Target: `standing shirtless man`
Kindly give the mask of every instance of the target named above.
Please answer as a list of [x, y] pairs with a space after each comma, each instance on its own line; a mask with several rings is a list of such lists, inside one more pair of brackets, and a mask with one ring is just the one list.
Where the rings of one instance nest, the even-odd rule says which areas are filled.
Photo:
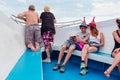
[[38, 51], [40, 48], [41, 39], [41, 35], [39, 34], [41, 34], [39, 24], [38, 26], [39, 22], [39, 16], [37, 12], [35, 10], [35, 6], [34, 5], [30, 5], [28, 9], [29, 10], [19, 14], [18, 15], [17, 17], [20, 19], [24, 20], [26, 25], [25, 26], [25, 41], [26, 47], [31, 49], [33, 51]]

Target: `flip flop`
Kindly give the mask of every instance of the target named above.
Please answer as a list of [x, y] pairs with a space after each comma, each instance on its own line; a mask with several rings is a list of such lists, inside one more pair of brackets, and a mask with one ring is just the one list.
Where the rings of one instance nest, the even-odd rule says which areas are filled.
[[110, 75], [107, 70], [106, 72], [105, 70], [104, 74], [108, 79], [110, 76]]

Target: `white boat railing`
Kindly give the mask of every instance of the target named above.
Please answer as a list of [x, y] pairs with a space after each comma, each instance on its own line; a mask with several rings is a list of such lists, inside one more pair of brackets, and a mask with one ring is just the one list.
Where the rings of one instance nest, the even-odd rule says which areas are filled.
[[[62, 27], [77, 26], [79, 26], [81, 24], [82, 20], [80, 19], [71, 21], [63, 22], [59, 22], [55, 23], [55, 27], [61, 28]], [[11, 15], [11, 19], [13, 20], [18, 24], [19, 23], [25, 25], [25, 21], [21, 19], [17, 18], [17, 16], [13, 15]], [[41, 23], [39, 23], [39, 26], [41, 26]]]

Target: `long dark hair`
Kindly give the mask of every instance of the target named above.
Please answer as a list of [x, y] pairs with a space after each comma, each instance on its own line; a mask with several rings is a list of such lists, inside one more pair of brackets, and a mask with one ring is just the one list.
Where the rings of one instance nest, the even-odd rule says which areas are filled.
[[120, 28], [120, 18], [117, 18], [116, 21], [118, 28]]

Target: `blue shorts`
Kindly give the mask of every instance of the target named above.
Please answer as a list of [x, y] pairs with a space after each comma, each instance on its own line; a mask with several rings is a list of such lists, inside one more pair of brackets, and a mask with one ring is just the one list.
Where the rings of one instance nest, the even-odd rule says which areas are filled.
[[82, 50], [78, 44], [75, 44], [75, 49], [81, 51]]
[[[98, 43], [91, 41], [87, 43], [89, 44], [88, 45], [94, 44], [98, 44]], [[97, 50], [96, 52], [100, 51], [99, 50], [99, 46], [96, 46]]]

